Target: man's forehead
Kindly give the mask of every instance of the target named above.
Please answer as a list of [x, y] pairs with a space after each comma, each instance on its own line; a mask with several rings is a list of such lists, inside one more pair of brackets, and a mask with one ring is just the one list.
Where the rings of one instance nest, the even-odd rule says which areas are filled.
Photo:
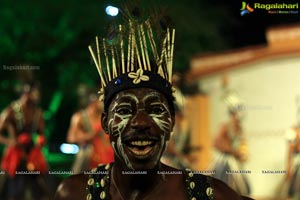
[[136, 89], [131, 89], [120, 92], [116, 95], [115, 100], [127, 100], [125, 99], [132, 100], [137, 102], [155, 99], [159, 100], [164, 99], [164, 95], [160, 92], [156, 90], [148, 88], [140, 88]]

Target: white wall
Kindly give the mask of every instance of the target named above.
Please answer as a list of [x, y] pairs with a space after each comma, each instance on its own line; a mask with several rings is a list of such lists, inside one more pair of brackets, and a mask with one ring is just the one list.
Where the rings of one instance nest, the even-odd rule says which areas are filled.
[[[295, 99], [298, 94], [300, 96], [300, 57], [284, 57], [286, 58], [271, 59], [253, 63], [240, 69], [235, 69], [227, 72], [229, 80], [229, 87], [237, 91], [245, 102], [246, 116], [243, 122], [243, 129], [248, 139], [250, 155], [249, 160], [245, 165], [245, 169], [251, 170], [252, 174], [248, 176], [252, 189], [252, 195], [255, 197], [270, 197], [274, 196], [274, 190], [285, 175], [263, 174], [261, 170], [285, 170], [287, 150], [285, 135], [284, 134], [287, 129], [296, 123], [296, 106]], [[222, 94], [221, 83], [222, 73], [203, 79], [199, 82], [201, 88], [209, 94], [210, 98], [211, 112], [210, 117], [210, 129], [213, 135], [218, 131], [221, 123], [227, 120], [227, 116], [226, 106], [220, 99]]]

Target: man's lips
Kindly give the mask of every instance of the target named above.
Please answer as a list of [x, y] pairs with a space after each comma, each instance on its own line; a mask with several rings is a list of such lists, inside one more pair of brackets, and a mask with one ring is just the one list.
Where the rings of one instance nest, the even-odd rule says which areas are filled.
[[142, 156], [147, 156], [149, 152], [151, 152], [152, 149], [156, 142], [148, 140], [139, 140], [135, 141], [132, 141], [126, 144], [126, 145], [130, 151], [134, 154], [139, 157]]
[[134, 138], [126, 139], [126, 140], [122, 142], [127, 148], [128, 149], [130, 154], [136, 158], [139, 159], [145, 159], [149, 157], [151, 157], [152, 152], [156, 149], [159, 140], [156, 138], [152, 137], [148, 138], [144, 137], [136, 137]]

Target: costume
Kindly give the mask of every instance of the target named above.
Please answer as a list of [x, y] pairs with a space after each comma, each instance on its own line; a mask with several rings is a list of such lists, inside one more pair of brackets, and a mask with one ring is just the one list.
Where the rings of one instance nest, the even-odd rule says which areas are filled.
[[[25, 114], [21, 105], [19, 101], [14, 101], [4, 112], [6, 114], [5, 112], [11, 112], [11, 117], [9, 118], [9, 122], [15, 129], [16, 145], [10, 146], [5, 150], [4, 155], [2, 161], [2, 169], [6, 171], [8, 175], [9, 179], [9, 196], [24, 196], [25, 186], [28, 182], [32, 188], [32, 198], [37, 199], [41, 198], [42, 192], [39, 188], [38, 179], [40, 178], [40, 174], [44, 174], [47, 172], [48, 168], [46, 161], [42, 153], [41, 148], [45, 143], [45, 137], [40, 134], [36, 136], [35, 133], [39, 131], [38, 128], [38, 124], [42, 114], [41, 110], [37, 108], [33, 114], [33, 121], [30, 125], [25, 117]], [[32, 173], [29, 176], [28, 173]]]
[[87, 143], [80, 146], [80, 149], [76, 156], [72, 169], [73, 173], [77, 174], [82, 172], [85, 170], [89, 170], [95, 167], [100, 163], [109, 163], [113, 161], [113, 150], [110, 145], [107, 144], [109, 140], [108, 135], [104, 135], [100, 122], [100, 120], [97, 124], [93, 125], [92, 124], [90, 120], [86, 111], [87, 110], [82, 110], [80, 113], [82, 121], [83, 129], [87, 134], [92, 134], [92, 132], [98, 133], [96, 134], [98, 135], [93, 138], [91, 143]]
[[[105, 165], [101, 165], [96, 168], [91, 170], [87, 185], [87, 200], [95, 200], [97, 199], [108, 200], [110, 199], [109, 195], [110, 180], [113, 163]], [[188, 169], [182, 171], [185, 177], [185, 182], [187, 195], [189, 200], [197, 200], [195, 199], [204, 200], [213, 200], [213, 190], [211, 180], [211, 178], [207, 176], [196, 173]]]

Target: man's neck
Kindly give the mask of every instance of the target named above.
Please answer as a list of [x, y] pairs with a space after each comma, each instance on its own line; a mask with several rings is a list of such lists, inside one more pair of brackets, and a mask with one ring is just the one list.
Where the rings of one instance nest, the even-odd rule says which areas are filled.
[[133, 196], [137, 196], [142, 197], [148, 196], [158, 185], [164, 181], [164, 177], [160, 174], [158, 173], [159, 167], [159, 166], [151, 170], [144, 171], [142, 170], [138, 171], [140, 170], [133, 171], [123, 167], [117, 164], [115, 164], [112, 169], [112, 178], [115, 184], [116, 189], [117, 191], [118, 189], [122, 196], [122, 198], [127, 197], [134, 199]]
[[35, 107], [36, 105], [28, 98], [24, 96], [22, 96], [19, 101], [21, 106], [24, 108], [26, 107], [27, 108]]

